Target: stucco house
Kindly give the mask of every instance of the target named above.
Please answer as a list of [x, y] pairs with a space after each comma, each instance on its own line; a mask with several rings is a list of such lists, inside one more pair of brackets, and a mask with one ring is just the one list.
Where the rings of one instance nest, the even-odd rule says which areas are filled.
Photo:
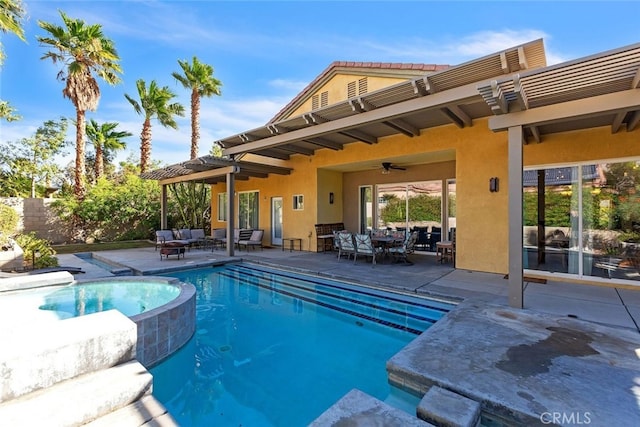
[[543, 40], [536, 40], [459, 65], [334, 62], [264, 126], [219, 140], [225, 158], [203, 157], [147, 173], [144, 177], [158, 180], [164, 187], [173, 182], [194, 180], [212, 184], [212, 228], [264, 228], [266, 244], [280, 245], [285, 237], [301, 238], [303, 250], [318, 251], [315, 224], [342, 223], [346, 229], [356, 232], [385, 227], [402, 228], [426, 227], [441, 239], [449, 238], [454, 227], [456, 238], [456, 268], [509, 274], [509, 304], [521, 308], [523, 275], [555, 278], [598, 285], [634, 286], [640, 283], [640, 258], [634, 238], [640, 239], [640, 43], [547, 67]]

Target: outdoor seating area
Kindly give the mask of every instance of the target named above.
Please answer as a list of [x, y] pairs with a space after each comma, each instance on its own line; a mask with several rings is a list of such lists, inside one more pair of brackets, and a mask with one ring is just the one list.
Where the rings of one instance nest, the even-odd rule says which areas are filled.
[[354, 233], [343, 230], [334, 233], [334, 240], [338, 252], [337, 256], [339, 260], [345, 255], [350, 260], [352, 255], [355, 264], [359, 256], [364, 256], [368, 261], [370, 258], [373, 266], [377, 264], [379, 258], [383, 264], [385, 259], [389, 259], [395, 263], [413, 264], [407, 257], [414, 252], [419, 233], [415, 231], [408, 233], [401, 231], [390, 233], [380, 230], [375, 230], [365, 233]]

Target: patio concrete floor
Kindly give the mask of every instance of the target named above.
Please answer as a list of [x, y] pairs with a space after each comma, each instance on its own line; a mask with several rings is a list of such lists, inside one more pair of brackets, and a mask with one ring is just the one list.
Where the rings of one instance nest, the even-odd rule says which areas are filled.
[[[585, 424], [585, 416], [591, 426], [637, 425], [640, 415], [640, 291], [557, 282], [540, 283], [526, 282], [524, 294], [525, 310], [508, 308], [507, 281], [502, 275], [456, 269], [450, 264], [439, 264], [431, 253], [411, 255], [413, 265], [385, 263], [374, 266], [363, 259], [356, 261], [338, 260], [334, 253], [289, 252], [274, 248], [236, 252], [236, 257], [227, 257], [225, 252], [193, 249], [179, 260], [174, 256], [162, 260], [154, 248], [139, 249], [99, 252], [94, 256], [131, 268], [134, 274], [152, 275], [167, 271], [243, 260], [380, 287], [423, 295], [450, 298], [461, 302], [459, 306], [392, 358], [387, 365], [390, 381], [418, 393], [424, 393], [433, 384], [480, 402], [485, 413], [498, 420], [509, 420], [517, 425], [548, 424], [549, 416], [560, 425]], [[59, 255], [60, 265], [81, 267], [87, 273], [74, 276], [79, 280], [110, 275], [107, 271], [72, 255]]]

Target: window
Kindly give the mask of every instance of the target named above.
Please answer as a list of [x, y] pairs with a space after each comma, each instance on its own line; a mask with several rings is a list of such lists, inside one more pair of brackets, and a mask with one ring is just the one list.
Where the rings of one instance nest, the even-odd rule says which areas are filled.
[[303, 210], [304, 208], [304, 196], [302, 195], [294, 195], [293, 198], [293, 210]]
[[218, 193], [217, 198], [218, 202], [217, 205], [217, 220], [220, 221], [227, 221], [227, 204], [228, 202], [227, 197], [227, 193]]
[[238, 210], [238, 227], [245, 229], [259, 229], [259, 193], [255, 191], [253, 192], [243, 192], [238, 194], [239, 209]]

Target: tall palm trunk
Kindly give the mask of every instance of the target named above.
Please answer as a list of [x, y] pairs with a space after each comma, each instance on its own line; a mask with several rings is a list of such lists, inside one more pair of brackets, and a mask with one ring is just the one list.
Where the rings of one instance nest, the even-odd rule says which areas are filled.
[[198, 143], [200, 135], [199, 128], [199, 121], [200, 99], [200, 95], [197, 89], [193, 89], [191, 96], [191, 127], [192, 131], [191, 142], [191, 159], [194, 159], [198, 157], [198, 149], [199, 151]]
[[74, 194], [78, 200], [83, 200], [86, 194], [85, 177], [85, 111], [76, 108], [76, 154], [74, 179], [75, 183]]
[[94, 164], [95, 176], [96, 182], [101, 178], [104, 173], [104, 166], [103, 155], [104, 157], [103, 151], [102, 144], [97, 144], [95, 147], [95, 166]]
[[141, 145], [140, 168], [140, 172], [142, 173], [146, 172], [149, 166], [149, 161], [151, 153], [151, 142], [152, 138], [151, 123], [150, 118], [146, 118], [143, 125], [141, 136]]

